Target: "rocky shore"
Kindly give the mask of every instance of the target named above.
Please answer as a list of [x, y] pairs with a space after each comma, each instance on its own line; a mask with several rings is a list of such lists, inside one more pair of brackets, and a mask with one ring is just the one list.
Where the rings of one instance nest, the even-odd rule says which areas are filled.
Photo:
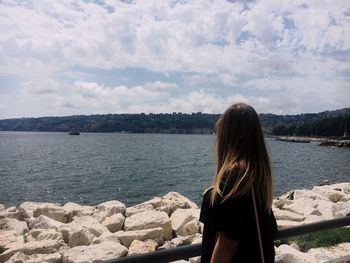
[[[157, 197], [132, 207], [127, 207], [119, 201], [109, 201], [93, 206], [85, 206], [74, 203], [59, 204], [49, 203], [23, 202], [19, 207], [5, 207], [0, 204], [0, 262], [17, 263], [25, 262], [70, 263], [80, 263], [95, 262], [163, 249], [202, 242], [202, 226], [198, 219], [200, 211], [199, 207], [187, 198], [175, 192], [171, 192], [162, 197]], [[310, 190], [305, 189], [291, 191], [274, 200], [273, 209], [280, 229], [344, 216], [350, 213], [350, 182], [330, 185], [317, 186]], [[296, 246], [283, 244], [276, 248], [276, 262], [346, 262], [350, 260], [350, 243], [343, 243], [332, 247], [311, 249], [305, 253], [300, 252]], [[200, 262], [200, 257], [195, 257], [187, 261], [183, 260], [176, 262]]]
[[350, 148], [350, 140], [348, 139], [342, 138], [334, 139], [324, 138], [312, 137], [292, 136], [279, 136], [275, 138], [275, 140], [280, 141], [290, 142], [299, 143], [305, 143], [318, 142], [320, 146], [328, 146], [342, 148]]

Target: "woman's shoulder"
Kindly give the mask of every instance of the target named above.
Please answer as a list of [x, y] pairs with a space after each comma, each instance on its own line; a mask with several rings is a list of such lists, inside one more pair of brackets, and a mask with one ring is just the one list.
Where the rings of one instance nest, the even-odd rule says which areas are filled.
[[210, 187], [204, 190], [206, 191], [203, 192], [203, 196], [205, 196], [209, 195], [211, 191], [212, 191], [214, 187], [212, 186]]

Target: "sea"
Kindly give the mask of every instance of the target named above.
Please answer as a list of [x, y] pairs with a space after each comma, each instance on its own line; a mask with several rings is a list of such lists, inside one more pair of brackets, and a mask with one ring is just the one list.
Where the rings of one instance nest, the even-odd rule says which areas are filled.
[[[82, 133], [78, 136], [72, 136], [65, 133], [41, 132], [0, 132], [0, 202], [7, 207], [16, 206], [26, 201], [51, 202], [61, 203], [74, 202], [87, 205], [93, 205], [110, 200], [118, 200], [129, 206], [148, 200], [155, 196], [162, 196], [171, 191], [177, 191], [200, 205], [203, 192], [210, 185], [215, 172], [215, 135], [138, 134], [104, 133]], [[294, 189], [311, 188], [325, 180], [333, 183], [350, 181], [350, 149], [319, 146], [317, 142], [305, 144], [277, 141], [272, 138], [266, 138], [268, 148], [272, 162], [274, 183], [274, 195], [278, 196]]]

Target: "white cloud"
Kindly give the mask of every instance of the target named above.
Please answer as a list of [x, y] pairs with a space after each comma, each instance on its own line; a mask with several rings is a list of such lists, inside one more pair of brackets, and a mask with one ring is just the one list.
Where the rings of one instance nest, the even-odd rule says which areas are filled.
[[[178, 111], [197, 110], [219, 111], [223, 108], [214, 104], [224, 104], [223, 91], [214, 92], [212, 87], [225, 85], [236, 87], [234, 94], [244, 94], [244, 98], [250, 98], [264, 109], [274, 112], [305, 111], [311, 104], [316, 111], [332, 105], [339, 107], [349, 106], [343, 96], [348, 94], [350, 50], [350, 4], [349, 0], [331, 1], [310, 0], [306, 2], [301, 0], [289, 1], [268, 0], [251, 2], [239, 1], [234, 2], [224, 1], [133, 1], [129, 3], [108, 0], [96, 2], [78, 1], [7, 1], [0, 2], [0, 77], [14, 76], [22, 80], [22, 91], [33, 96], [50, 95], [58, 108], [92, 111], [116, 112], [120, 109], [134, 111], [142, 108], [149, 111], [167, 110], [162, 100], [167, 101], [170, 108]], [[142, 86], [104, 83], [104, 79], [94, 72], [98, 69], [112, 70], [126, 68], [136, 68], [163, 74], [180, 73], [189, 90], [179, 84], [156, 80], [142, 81]], [[281, 106], [273, 97], [277, 90], [281, 96]], [[287, 103], [292, 96], [294, 103]], [[68, 86], [74, 87], [72, 91], [68, 91]], [[210, 93], [206, 86], [211, 86]], [[91, 75], [96, 78], [92, 82]], [[327, 102], [331, 98], [333, 104]]]

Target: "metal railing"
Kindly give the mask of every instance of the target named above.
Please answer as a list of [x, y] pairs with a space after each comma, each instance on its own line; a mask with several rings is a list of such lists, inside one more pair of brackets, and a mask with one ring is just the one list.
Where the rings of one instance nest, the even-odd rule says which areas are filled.
[[[107, 261], [103, 261], [106, 263], [152, 263], [156, 262], [159, 263], [163, 263], [200, 256], [201, 254], [201, 244], [195, 244], [191, 245], [173, 248], [158, 250], [154, 252], [142, 254], [134, 255]], [[279, 230], [274, 239], [279, 240], [295, 236], [331, 229], [346, 226], [350, 226], [350, 216], [346, 216], [346, 217], [335, 219], [318, 222]]]

